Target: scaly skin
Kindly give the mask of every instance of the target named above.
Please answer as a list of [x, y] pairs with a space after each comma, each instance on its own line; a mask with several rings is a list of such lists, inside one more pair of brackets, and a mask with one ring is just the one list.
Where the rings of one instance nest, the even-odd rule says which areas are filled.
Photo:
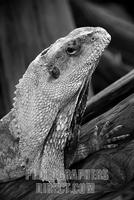
[[[80, 100], [79, 101], [80, 90], [84, 80], [88, 77], [88, 81], [89, 83], [94, 70], [102, 53], [109, 43], [111, 38], [109, 34], [102, 28], [86, 27], [76, 29], [65, 37], [58, 40], [47, 49], [37, 56], [36, 58], [29, 66], [16, 88], [14, 102], [12, 110], [0, 121], [0, 140], [1, 144], [0, 151], [0, 180], [7, 180], [20, 177], [21, 176], [33, 173], [36, 177], [38, 174], [41, 180], [46, 180], [53, 183], [56, 179], [60, 183], [61, 181], [65, 181], [64, 168], [64, 150], [68, 137], [72, 138], [73, 133], [71, 131], [70, 127], [73, 117], [73, 115]], [[59, 175], [60, 172], [61, 178]]]

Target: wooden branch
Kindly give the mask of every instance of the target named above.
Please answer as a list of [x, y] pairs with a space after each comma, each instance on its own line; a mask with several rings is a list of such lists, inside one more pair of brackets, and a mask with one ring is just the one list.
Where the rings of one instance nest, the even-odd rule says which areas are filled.
[[[96, 187], [98, 188], [97, 192], [110, 192], [113, 190], [117, 191], [126, 184], [133, 180], [134, 176], [133, 165], [134, 167], [134, 158], [133, 160], [134, 154], [134, 94], [132, 94], [124, 100], [110, 110], [96, 118], [84, 125], [81, 129], [81, 133], [79, 141], [79, 147], [83, 146], [87, 147], [87, 151], [88, 151], [90, 143], [90, 137], [96, 125], [101, 128], [107, 121], [111, 121], [111, 125], [107, 129], [110, 130], [118, 125], [123, 125], [122, 129], [121, 129], [116, 133], [116, 137], [118, 135], [126, 134], [130, 134], [130, 137], [123, 142], [119, 142], [119, 144], [118, 148], [108, 150], [108, 149], [96, 152], [86, 158], [85, 161], [79, 162], [73, 165], [73, 170], [74, 168], [81, 169], [79, 168], [86, 169], [101, 169], [103, 168], [108, 169], [109, 173], [110, 179], [107, 183], [108, 184], [103, 184], [101, 181], [96, 183]], [[85, 154], [89, 153], [91, 152], [85, 152], [87, 153]]]
[[110, 51], [106, 49], [103, 55], [100, 60], [99, 64], [93, 75], [92, 80], [93, 88], [95, 93], [97, 93], [99, 92], [110, 85], [111, 84], [116, 81], [120, 78], [125, 75], [132, 70], [133, 70], [133, 67], [125, 64], [124, 63], [122, 60], [122, 57], [120, 53], [113, 53]]
[[115, 82], [105, 89], [90, 99], [87, 104], [87, 108], [85, 112], [83, 120], [83, 124], [87, 122], [101, 114], [105, 112], [114, 106], [122, 100], [130, 95], [134, 92], [134, 70], [132, 70], [132, 71], [117, 81]]
[[[101, 126], [101, 128], [106, 121], [110, 121], [112, 124], [110, 128], [114, 127], [120, 124], [124, 126], [123, 127], [121, 132], [122, 134], [122, 131], [126, 133], [132, 133], [134, 129], [134, 93], [122, 101], [114, 107], [96, 118], [87, 123], [83, 125], [81, 129], [81, 133], [80, 142], [83, 143], [86, 141], [88, 142], [88, 137], [90, 137], [90, 132], [93, 132], [95, 125]], [[134, 137], [134, 134], [133, 135]]]

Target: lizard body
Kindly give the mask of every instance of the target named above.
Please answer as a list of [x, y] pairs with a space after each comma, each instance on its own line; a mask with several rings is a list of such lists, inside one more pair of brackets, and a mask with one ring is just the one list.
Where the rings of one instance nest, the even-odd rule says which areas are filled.
[[111, 38], [107, 31], [99, 27], [82, 27], [74, 30], [65, 37], [58, 40], [48, 48], [38, 55], [34, 61], [30, 65], [16, 87], [14, 102], [12, 110], [4, 117], [0, 121], [0, 141], [1, 145], [0, 150], [0, 180], [7, 180], [20, 177], [27, 174], [33, 174], [40, 177], [41, 180], [45, 180], [50, 182], [59, 181], [57, 182], [65, 181], [64, 166], [64, 150], [67, 143], [72, 142], [74, 135], [75, 135], [77, 139], [79, 129], [80, 119], [83, 115], [86, 104], [86, 100], [88, 88], [93, 71], [94, 71], [100, 57], [109, 43]]

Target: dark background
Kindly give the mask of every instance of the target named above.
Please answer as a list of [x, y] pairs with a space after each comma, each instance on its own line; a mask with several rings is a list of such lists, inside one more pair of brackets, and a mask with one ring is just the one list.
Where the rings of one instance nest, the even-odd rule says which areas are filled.
[[113, 82], [134, 68], [134, 41], [133, 8], [132, 1], [124, 1], [96, 0], [92, 1], [88, 0], [18, 0], [1, 0], [0, 3], [0, 117], [6, 114], [12, 107], [12, 100], [14, 96], [15, 85], [16, 85], [29, 64], [43, 49], [47, 47], [57, 39], [62, 36], [64, 36], [70, 32], [73, 28], [84, 26], [101, 26], [107, 29], [112, 36], [112, 41], [110, 46], [102, 58], [93, 78], [93, 92], [96, 93], [103, 89]]

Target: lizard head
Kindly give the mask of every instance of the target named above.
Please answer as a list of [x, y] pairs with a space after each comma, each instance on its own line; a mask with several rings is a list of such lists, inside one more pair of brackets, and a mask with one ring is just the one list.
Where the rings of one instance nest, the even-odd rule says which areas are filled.
[[[41, 152], [45, 155], [42, 159], [41, 167], [47, 171], [51, 171], [55, 168], [62, 171], [62, 164], [57, 166], [57, 164], [62, 162], [57, 160], [60, 159], [54, 157], [62, 152], [70, 135], [68, 129], [77, 134], [76, 125], [79, 124], [86, 105], [86, 98], [88, 94], [88, 87], [93, 71], [94, 71], [100, 57], [109, 43], [111, 38], [107, 31], [102, 28], [88, 27], [82, 27], [74, 30], [65, 37], [58, 40], [48, 48], [41, 52], [29, 66], [16, 88], [16, 96], [14, 104], [14, 110], [15, 120], [13, 120], [11, 124], [14, 134], [20, 134], [19, 139], [19, 149], [23, 158], [28, 158], [32, 164], [30, 166], [39, 164], [37, 157], [41, 157]], [[51, 153], [52, 149], [56, 149], [52, 152], [58, 151], [58, 154]], [[37, 163], [35, 164], [35, 159]], [[51, 158], [51, 161], [48, 159]]]
[[71, 98], [77, 92], [81, 86], [83, 81], [88, 75], [89, 80], [95, 68], [102, 53], [109, 43], [111, 38], [109, 34], [102, 28], [85, 27], [83, 28], [79, 28], [74, 30], [69, 34], [65, 37], [58, 40], [46, 50], [41, 53], [37, 58], [41, 60], [45, 65], [42, 75], [44, 74], [44, 79], [42, 80], [45, 86], [49, 88], [50, 91], [52, 91], [52, 95], [54, 94], [55, 98], [59, 103], [59, 100], [63, 100]]
[[32, 100], [36, 103], [41, 102], [37, 107], [38, 109], [42, 103], [45, 107], [44, 102], [46, 102], [46, 106], [50, 107], [57, 107], [58, 111], [71, 100], [78, 92], [86, 78], [90, 80], [93, 72], [94, 71], [100, 57], [105, 49], [109, 43], [111, 38], [105, 29], [98, 27], [84, 27], [73, 30], [70, 34], [58, 40], [48, 48], [43, 51], [36, 58], [30, 65], [17, 86], [16, 95], [16, 103], [18, 108], [26, 108], [22, 104], [28, 103], [30, 108], [33, 104], [31, 99], [36, 98], [39, 100]]

